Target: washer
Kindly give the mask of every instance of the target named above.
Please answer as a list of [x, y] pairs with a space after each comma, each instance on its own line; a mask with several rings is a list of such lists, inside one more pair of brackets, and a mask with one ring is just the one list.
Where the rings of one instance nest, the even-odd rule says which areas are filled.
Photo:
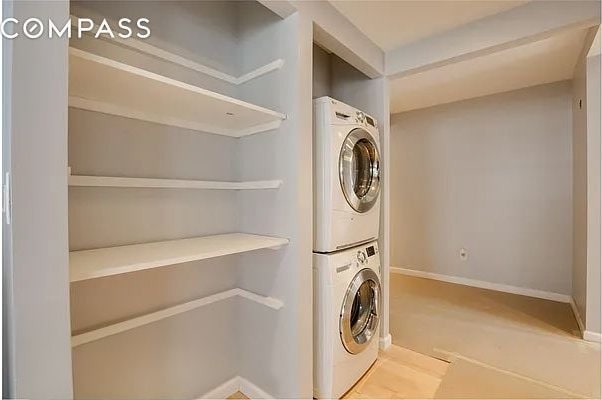
[[381, 306], [380, 265], [377, 241], [368, 244], [331, 254], [314, 254], [313, 272], [314, 282], [314, 398], [339, 398], [355, 384], [377, 359], [378, 351], [378, 332]]
[[378, 237], [380, 212], [380, 160], [378, 127], [375, 119], [359, 110], [329, 97], [314, 99], [314, 252], [326, 253], [336, 251], [374, 240]]

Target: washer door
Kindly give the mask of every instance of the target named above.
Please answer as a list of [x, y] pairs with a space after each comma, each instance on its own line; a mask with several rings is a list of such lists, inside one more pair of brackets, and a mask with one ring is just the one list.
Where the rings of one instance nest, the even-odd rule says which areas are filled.
[[378, 149], [373, 137], [366, 131], [360, 128], [356, 128], [349, 133], [342, 144], [339, 160], [339, 175], [341, 187], [347, 202], [356, 211], [362, 213], [369, 211], [374, 205], [378, 199], [380, 187], [380, 175], [379, 177], [380, 159]]
[[378, 324], [380, 318], [379, 314], [380, 286], [379, 279], [375, 272], [369, 268], [365, 268], [358, 272], [351, 282], [344, 297], [340, 317], [340, 334], [343, 345], [349, 353], [355, 354], [359, 353], [368, 346], [373, 337], [377, 335]]

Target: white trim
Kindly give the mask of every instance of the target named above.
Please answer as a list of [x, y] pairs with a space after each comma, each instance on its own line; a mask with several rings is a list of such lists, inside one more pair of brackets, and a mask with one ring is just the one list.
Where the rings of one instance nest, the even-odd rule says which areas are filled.
[[388, 334], [387, 336], [379, 338], [379, 349], [384, 350], [388, 349], [392, 344], [392, 338], [391, 334]]
[[281, 120], [275, 120], [277, 121], [270, 122], [263, 124], [256, 125], [248, 128], [234, 131], [230, 136], [237, 137], [249, 136], [252, 135], [276, 129], [281, 125]]
[[225, 382], [201, 396], [199, 399], [224, 399], [239, 391], [249, 398], [252, 399], [272, 399], [274, 397], [248, 380], [240, 376], [237, 376]]
[[514, 377], [515, 378], [542, 386], [555, 391], [561, 392], [567, 395], [567, 398], [587, 398], [580, 394], [552, 384], [525, 376], [511, 371], [502, 369], [497, 367], [469, 357], [463, 356], [461, 353], [451, 352], [441, 349], [435, 348], [432, 350], [436, 353], [445, 354], [445, 358], [451, 362], [455, 360], [460, 359], [468, 362], [497, 372], [498, 373]]
[[235, 288], [198, 299], [134, 318], [121, 322], [80, 334], [72, 336], [71, 341], [72, 347], [74, 347], [120, 333], [186, 312], [210, 304], [234, 297], [239, 296], [277, 310], [283, 307], [283, 302], [275, 298], [259, 295], [240, 288]]
[[602, 334], [600, 333], [599, 333], [586, 330], [583, 333], [583, 339], [590, 342], [594, 342], [601, 343], [602, 341]]
[[555, 301], [566, 303], [570, 303], [572, 296], [563, 294], [551, 292], [528, 288], [514, 286], [483, 281], [466, 278], [410, 269], [398, 267], [391, 267], [389, 272], [435, 280], [469, 286], [498, 291]]
[[574, 298], [571, 295], [569, 302], [570, 305], [573, 313], [578, 325], [581, 334], [583, 338], [583, 336], [585, 329], [584, 324]]
[[[277, 59], [269, 63], [254, 70], [237, 77], [231, 75], [202, 64], [168, 51], [134, 38], [123, 39], [116, 35], [112, 37], [107, 34], [100, 34], [99, 38], [139, 52], [183, 67], [235, 85], [239, 85], [273, 71], [280, 69], [284, 64], [284, 59]], [[72, 26], [77, 26], [78, 17], [71, 15], [70, 17]], [[85, 33], [95, 37], [98, 28], [96, 28], [92, 31]], [[108, 20], [110, 27], [116, 26], [112, 21]]]
[[201, 396], [199, 399], [225, 399], [240, 390], [240, 377], [236, 376], [223, 383]]
[[282, 301], [272, 297], [260, 295], [240, 288], [239, 287], [237, 295], [243, 298], [253, 301], [257, 303], [273, 309], [277, 310], [281, 309], [284, 305]]
[[272, 62], [265, 65], [243, 75], [235, 79], [235, 84], [239, 85], [261, 76], [275, 70], [282, 68], [284, 64], [284, 59], [277, 59]]
[[275, 398], [259, 387], [243, 377], [239, 377], [240, 384], [239, 389], [243, 394], [251, 399], [268, 399]]

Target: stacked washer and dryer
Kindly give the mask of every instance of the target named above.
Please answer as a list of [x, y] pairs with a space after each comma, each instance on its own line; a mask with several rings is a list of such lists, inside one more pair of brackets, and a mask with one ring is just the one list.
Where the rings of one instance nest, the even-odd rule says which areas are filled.
[[329, 97], [322, 97], [314, 100], [314, 252], [313, 261], [314, 293], [314, 398], [339, 398], [352, 387], [376, 360], [378, 353], [378, 332], [380, 316], [380, 264], [377, 240], [379, 229], [380, 205], [380, 181], [379, 134], [376, 120], [363, 112]]

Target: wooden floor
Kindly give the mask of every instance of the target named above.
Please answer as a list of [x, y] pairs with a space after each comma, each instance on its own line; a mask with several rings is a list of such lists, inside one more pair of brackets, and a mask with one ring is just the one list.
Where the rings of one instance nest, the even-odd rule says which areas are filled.
[[227, 398], [228, 399], [249, 399], [249, 398], [239, 391], [237, 392], [236, 392]]
[[393, 345], [388, 350], [380, 352], [378, 360], [353, 388], [345, 394], [342, 398], [355, 399], [432, 399], [437, 391], [443, 377], [446, 373], [449, 363]]
[[451, 362], [435, 398], [456, 398], [600, 398], [601, 373], [599, 344], [586, 342], [579, 338], [577, 323], [568, 304], [396, 274], [391, 274], [390, 287], [390, 329], [394, 343], [425, 355], [443, 359]]
[[[346, 393], [344, 398], [353, 399], [544, 399], [600, 398], [600, 345], [583, 341], [577, 336], [578, 328], [570, 307], [566, 304], [395, 274], [391, 274], [390, 327], [394, 345], [379, 354], [378, 360], [353, 388]], [[247, 398], [239, 391], [229, 398], [236, 399]]]
[[[443, 377], [446, 373], [449, 363], [393, 345], [386, 351], [381, 351], [377, 360], [366, 374], [342, 397], [346, 399], [433, 399]], [[227, 399], [248, 399], [243, 393], [237, 391]]]

